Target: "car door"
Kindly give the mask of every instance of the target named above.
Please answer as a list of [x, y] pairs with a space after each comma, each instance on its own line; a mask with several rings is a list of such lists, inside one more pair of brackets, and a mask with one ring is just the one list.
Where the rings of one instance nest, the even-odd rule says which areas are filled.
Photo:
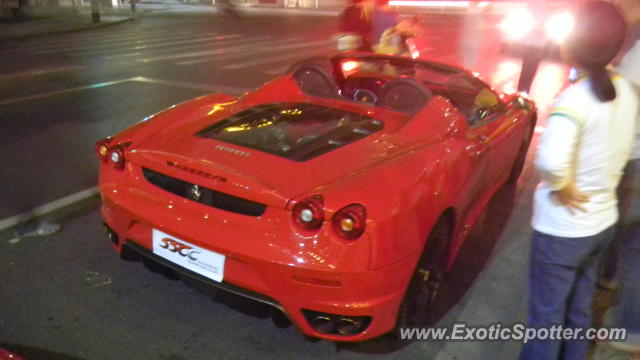
[[470, 124], [471, 128], [482, 133], [484, 137], [481, 149], [487, 159], [487, 165], [485, 172], [489, 185], [486, 191], [491, 191], [495, 186], [499, 186], [509, 173], [518, 153], [523, 138], [519, 134], [518, 128], [522, 128], [522, 122], [526, 120], [521, 112], [515, 111], [502, 102], [497, 94], [486, 86], [477, 93], [474, 108], [471, 114]]
[[[466, 163], [468, 177], [461, 198], [466, 199], [467, 203], [463, 207], [466, 219], [469, 216], [481, 201], [490, 184], [487, 174], [488, 162], [488, 154], [486, 151], [487, 129], [482, 127], [468, 128], [465, 135], [464, 155], [459, 162]], [[465, 168], [465, 165], [460, 166]]]
[[511, 165], [517, 154], [517, 150], [513, 150], [512, 122], [514, 118], [506, 105], [494, 91], [482, 81], [468, 74], [457, 74], [446, 80], [447, 95], [466, 118], [468, 127], [466, 134], [467, 145], [465, 151], [467, 156], [475, 166], [474, 183], [470, 185], [472, 191], [468, 194], [470, 203], [466, 204], [465, 209], [467, 215], [473, 217], [474, 209], [479, 208], [493, 192], [502, 180], [505, 173]]

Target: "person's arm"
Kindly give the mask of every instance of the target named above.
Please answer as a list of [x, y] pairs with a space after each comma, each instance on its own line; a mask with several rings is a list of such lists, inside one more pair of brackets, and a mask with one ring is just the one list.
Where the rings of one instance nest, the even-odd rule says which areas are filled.
[[568, 208], [572, 213], [576, 210], [585, 211], [581, 203], [588, 202], [588, 196], [579, 191], [575, 185], [576, 158], [580, 132], [583, 125], [583, 121], [578, 114], [568, 109], [555, 108], [548, 119], [547, 126], [539, 142], [535, 164], [543, 180], [551, 189], [553, 194], [560, 203]]

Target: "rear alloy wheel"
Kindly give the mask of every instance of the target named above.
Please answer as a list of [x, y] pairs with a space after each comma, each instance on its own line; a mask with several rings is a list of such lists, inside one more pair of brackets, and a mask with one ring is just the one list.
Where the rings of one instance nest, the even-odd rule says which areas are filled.
[[419, 261], [399, 310], [396, 331], [401, 328], [422, 326], [426, 325], [433, 320], [432, 316], [437, 297], [445, 278], [447, 267], [451, 235], [451, 222], [446, 216], [442, 216], [434, 226], [429, 236], [427, 246]]

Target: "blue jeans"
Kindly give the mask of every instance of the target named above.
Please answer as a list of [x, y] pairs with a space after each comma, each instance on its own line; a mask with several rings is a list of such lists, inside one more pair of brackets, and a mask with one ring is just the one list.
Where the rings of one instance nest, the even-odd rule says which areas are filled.
[[619, 296], [618, 311], [618, 317], [614, 323], [614, 327], [619, 327], [626, 328], [628, 332], [640, 337], [640, 224], [635, 224], [632, 226], [626, 226], [626, 231], [619, 244], [619, 252], [618, 256], [620, 267], [618, 275], [621, 287]]
[[630, 241], [629, 237], [638, 237], [640, 233], [636, 228], [640, 222], [640, 159], [631, 160], [625, 167], [624, 172], [617, 189], [618, 204], [620, 217], [616, 230], [615, 239], [606, 254], [603, 263], [602, 271], [600, 276], [604, 280], [618, 282], [622, 280], [618, 278], [618, 267], [624, 266], [621, 264], [617, 264], [623, 260], [618, 258], [619, 254], [623, 253], [624, 249], [618, 249], [619, 247], [628, 246], [621, 243]]
[[[561, 325], [566, 328], [585, 329], [592, 326], [592, 301], [595, 290], [600, 259], [612, 239], [613, 226], [597, 235], [577, 238], [558, 237], [534, 231], [532, 243], [529, 286], [530, 292], [527, 326], [537, 328], [550, 328], [554, 325]], [[535, 340], [525, 344], [520, 355], [520, 360], [586, 360], [589, 344], [587, 340], [581, 341]]]

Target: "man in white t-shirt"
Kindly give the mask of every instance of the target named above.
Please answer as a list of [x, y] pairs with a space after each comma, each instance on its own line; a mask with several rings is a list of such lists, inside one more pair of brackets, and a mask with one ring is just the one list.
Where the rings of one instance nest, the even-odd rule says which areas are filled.
[[[576, 26], [563, 45], [563, 58], [586, 75], [563, 91], [554, 105], [539, 143], [535, 164], [542, 179], [535, 192], [532, 225], [533, 229], [529, 284], [529, 306], [526, 325], [533, 328], [550, 329], [555, 326], [585, 331], [592, 326], [592, 303], [598, 271], [598, 263], [611, 240], [618, 217], [616, 190], [624, 168], [631, 155], [638, 104], [638, 98], [631, 84], [620, 76], [609, 72], [607, 66], [621, 48], [625, 35], [625, 21], [619, 10], [608, 1], [585, 1], [576, 8]], [[589, 341], [584, 339], [548, 339], [535, 339], [525, 344], [520, 355], [520, 360], [585, 360], [588, 355]]]
[[[546, 128], [540, 140], [535, 165], [543, 178], [534, 195], [534, 212], [532, 222], [534, 232], [532, 248], [530, 281], [531, 287], [528, 325], [532, 327], [548, 327], [559, 324], [570, 328], [587, 328], [591, 326], [591, 304], [597, 278], [597, 263], [612, 239], [614, 227], [618, 219], [616, 191], [624, 167], [630, 157], [633, 140], [635, 114], [639, 103], [632, 86], [618, 75], [612, 79], [617, 95], [615, 100], [601, 104], [591, 93], [591, 80], [586, 78], [580, 80], [561, 94], [548, 120]], [[537, 346], [537, 341], [525, 345], [531, 355], [520, 359], [561, 359], [551, 355], [548, 344]], [[556, 345], [565, 354], [585, 353], [587, 345], [578, 346], [575, 341]], [[585, 357], [565, 355], [562, 359], [585, 359]], [[536, 347], [545, 348], [544, 352], [536, 351]]]

